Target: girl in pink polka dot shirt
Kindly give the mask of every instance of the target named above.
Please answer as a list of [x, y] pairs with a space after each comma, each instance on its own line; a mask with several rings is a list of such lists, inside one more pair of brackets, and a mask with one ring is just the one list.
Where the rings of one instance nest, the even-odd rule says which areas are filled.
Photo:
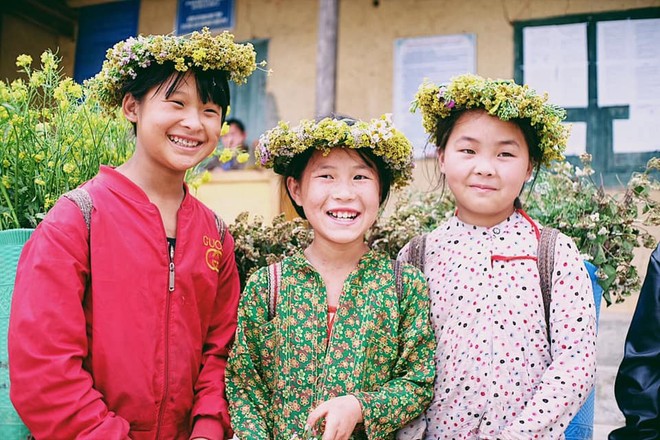
[[[541, 226], [525, 213], [518, 198], [526, 181], [533, 179], [540, 166], [561, 158], [568, 133], [562, 124], [563, 110], [546, 102], [547, 97], [538, 95], [532, 90], [509, 81], [497, 81], [464, 74], [445, 86], [422, 84], [415, 103], [422, 111], [425, 127], [437, 148], [439, 165], [443, 181], [453, 194], [456, 202], [456, 214], [427, 235], [423, 251], [424, 271], [430, 287], [431, 318], [438, 345], [435, 357], [437, 373], [433, 400], [420, 421], [426, 425], [424, 439], [498, 440], [521, 439], [563, 439], [566, 427], [593, 388], [595, 371], [596, 315], [590, 280], [579, 251], [569, 237], [559, 233], [555, 247], [548, 329], [546, 323], [537, 262], [537, 252]], [[400, 251], [399, 260], [412, 261], [413, 247], [409, 244]]]

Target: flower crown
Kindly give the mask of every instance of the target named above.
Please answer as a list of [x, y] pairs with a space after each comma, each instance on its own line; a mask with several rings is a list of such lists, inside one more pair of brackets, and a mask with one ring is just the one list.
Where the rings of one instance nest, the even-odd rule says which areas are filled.
[[411, 111], [421, 108], [424, 129], [431, 137], [431, 141], [437, 144], [434, 133], [437, 121], [449, 117], [452, 111], [481, 108], [504, 121], [517, 118], [528, 118], [537, 134], [542, 155], [541, 163], [547, 166], [554, 160], [562, 160], [570, 129], [560, 123], [565, 117], [565, 110], [547, 102], [548, 98], [547, 93], [541, 96], [526, 85], [519, 85], [512, 81], [486, 79], [476, 75], [466, 74], [452, 78], [450, 84], [436, 85], [425, 81], [420, 86], [411, 107]]
[[194, 32], [188, 36], [155, 35], [132, 37], [118, 43], [106, 51], [106, 57], [101, 70], [95, 77], [87, 81], [93, 92], [104, 106], [111, 109], [121, 105], [123, 87], [127, 80], [136, 78], [138, 72], [154, 63], [162, 64], [168, 61], [173, 62], [177, 71], [184, 72], [193, 67], [203, 70], [223, 70], [229, 72], [231, 80], [238, 84], [245, 83], [256, 67], [256, 55], [251, 43], [241, 44], [234, 43], [234, 36], [226, 31], [214, 37], [205, 26], [201, 32]]
[[279, 174], [284, 174], [294, 157], [310, 148], [315, 148], [327, 155], [333, 147], [341, 147], [355, 149], [370, 148], [375, 155], [380, 157], [391, 172], [394, 187], [402, 187], [409, 183], [412, 176], [413, 162], [413, 148], [409, 140], [398, 130], [394, 128], [388, 115], [384, 115], [377, 119], [373, 119], [369, 122], [349, 119], [336, 119], [328, 117], [319, 121], [303, 119], [297, 127], [290, 128], [288, 123], [280, 121], [277, 126], [263, 134], [260, 138], [255, 153], [257, 160], [263, 167], [272, 168]]

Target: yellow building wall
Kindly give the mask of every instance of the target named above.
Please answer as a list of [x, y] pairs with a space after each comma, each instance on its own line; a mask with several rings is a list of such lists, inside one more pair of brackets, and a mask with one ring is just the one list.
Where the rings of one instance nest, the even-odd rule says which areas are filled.
[[0, 27], [1, 31], [0, 58], [2, 60], [0, 72], [0, 80], [12, 80], [25, 77], [18, 73], [15, 62], [18, 55], [25, 54], [30, 55], [33, 60], [33, 68], [40, 68], [40, 56], [46, 49], [50, 49], [63, 59], [60, 65], [65, 75], [72, 77], [75, 55], [75, 41], [70, 39], [58, 36], [30, 23], [18, 19], [10, 15], [0, 15]]
[[211, 180], [199, 186], [195, 192], [195, 196], [221, 216], [226, 223], [231, 224], [240, 213], [247, 211], [251, 217], [260, 216], [268, 222], [281, 212], [280, 178], [270, 170], [234, 170], [230, 171], [214, 171], [211, 176]]
[[[660, 6], [660, 0], [552, 0], [497, 0], [380, 0], [377, 7], [372, 0], [340, 0], [337, 77], [337, 112], [352, 115], [359, 118], [369, 118], [392, 111], [393, 61], [395, 39], [402, 38], [462, 33], [473, 33], [477, 35], [477, 73], [492, 77], [509, 78], [513, 77], [514, 55], [513, 21]], [[232, 31], [238, 40], [269, 39], [269, 67], [274, 71], [268, 79], [267, 89], [274, 97], [279, 118], [293, 122], [314, 116], [318, 9], [318, 0], [235, 0], [235, 27]], [[174, 29], [177, 0], [141, 0], [140, 33], [168, 33]]]

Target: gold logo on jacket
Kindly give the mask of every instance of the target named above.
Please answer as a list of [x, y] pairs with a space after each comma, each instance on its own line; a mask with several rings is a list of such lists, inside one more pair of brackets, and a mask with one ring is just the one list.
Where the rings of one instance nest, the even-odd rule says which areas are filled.
[[209, 268], [215, 272], [219, 272], [220, 262], [222, 258], [223, 253], [222, 248], [222, 242], [218, 239], [212, 238], [204, 235], [203, 239], [203, 243], [206, 248], [207, 246], [206, 255], [206, 263]]

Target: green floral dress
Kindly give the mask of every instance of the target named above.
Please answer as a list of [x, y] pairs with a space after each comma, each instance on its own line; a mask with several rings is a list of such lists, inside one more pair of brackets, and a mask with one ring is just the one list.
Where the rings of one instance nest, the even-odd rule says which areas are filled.
[[325, 286], [319, 274], [300, 252], [284, 260], [282, 264], [281, 285], [278, 294], [275, 317], [268, 321], [268, 269], [263, 268], [253, 274], [248, 281], [239, 306], [237, 335], [227, 368], [227, 390], [233, 427], [240, 440], [270, 439], [289, 440], [295, 435], [302, 436], [307, 416], [314, 407], [326, 400], [348, 394], [355, 395], [362, 407], [364, 421], [356, 429], [351, 439], [392, 439], [396, 430], [421, 413], [430, 402], [435, 374], [433, 358], [436, 344], [429, 320], [429, 304], [426, 281], [417, 269], [407, 264], [402, 266], [402, 289], [400, 302], [397, 296], [392, 261], [384, 255], [371, 250], [363, 256], [358, 265], [345, 282], [329, 337]]

